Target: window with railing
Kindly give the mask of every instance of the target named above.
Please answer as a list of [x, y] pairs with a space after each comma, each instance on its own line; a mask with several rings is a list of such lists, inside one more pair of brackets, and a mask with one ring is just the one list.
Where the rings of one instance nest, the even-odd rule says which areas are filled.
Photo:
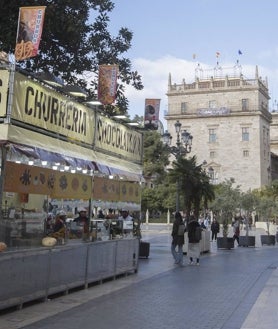
[[248, 99], [242, 99], [241, 104], [242, 102], [242, 111], [248, 111], [249, 109]]
[[209, 143], [215, 143], [216, 141], [216, 129], [209, 129]]
[[182, 102], [181, 105], [181, 113], [186, 113], [187, 111], [187, 103], [186, 102]]
[[243, 127], [242, 130], [242, 141], [249, 141], [249, 128], [247, 127]]
[[243, 157], [245, 158], [249, 157], [249, 150], [243, 150]]

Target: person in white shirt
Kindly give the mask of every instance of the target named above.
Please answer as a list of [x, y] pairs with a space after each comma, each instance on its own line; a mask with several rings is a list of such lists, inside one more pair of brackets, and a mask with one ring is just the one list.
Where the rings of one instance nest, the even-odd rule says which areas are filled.
[[209, 225], [209, 223], [208, 218], [206, 217], [204, 221], [204, 224], [207, 229]]
[[129, 215], [129, 211], [125, 209], [122, 209], [121, 214], [121, 215], [118, 219], [118, 220], [129, 221], [133, 221], [133, 217]]
[[123, 232], [125, 235], [129, 235], [132, 234], [133, 230], [133, 217], [129, 215], [129, 213], [127, 209], [122, 209], [121, 214], [121, 215], [118, 219], [122, 224]]

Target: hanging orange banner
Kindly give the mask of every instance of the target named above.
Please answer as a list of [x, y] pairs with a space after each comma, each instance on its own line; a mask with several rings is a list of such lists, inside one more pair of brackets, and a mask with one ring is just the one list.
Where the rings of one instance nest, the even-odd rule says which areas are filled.
[[99, 67], [98, 84], [98, 100], [104, 105], [112, 104], [115, 100], [116, 96], [117, 83], [118, 65], [100, 65]]
[[16, 41], [15, 54], [15, 60], [20, 61], [32, 57], [36, 56], [38, 52], [43, 26], [45, 10], [46, 6], [39, 6], [35, 7], [19, 7], [19, 15], [17, 35]]
[[145, 116], [144, 114], [145, 127], [149, 129], [157, 130], [158, 128], [159, 117], [160, 105], [160, 99], [145, 99]]

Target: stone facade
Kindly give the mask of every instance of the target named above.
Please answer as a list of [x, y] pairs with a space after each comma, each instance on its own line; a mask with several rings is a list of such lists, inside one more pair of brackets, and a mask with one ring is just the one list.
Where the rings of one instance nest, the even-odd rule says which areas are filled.
[[[256, 67], [254, 79], [247, 79], [240, 73], [233, 75], [212, 75], [208, 78], [196, 77], [194, 82], [188, 84], [184, 81], [180, 85], [172, 84], [170, 75], [168, 86], [168, 112], [166, 116], [168, 130], [174, 139], [171, 145], [175, 145], [176, 134], [174, 125], [177, 120], [182, 124], [182, 130], [187, 130], [193, 137], [192, 150], [189, 156], [196, 155], [198, 164], [204, 163], [204, 167], [210, 174], [213, 183], [216, 184], [230, 178], [235, 178], [235, 185], [239, 185], [242, 191], [259, 188], [270, 183], [271, 177], [270, 129], [272, 117], [268, 108], [269, 96], [267, 82], [262, 80], [258, 75], [258, 70]], [[278, 149], [278, 142], [276, 148]]]

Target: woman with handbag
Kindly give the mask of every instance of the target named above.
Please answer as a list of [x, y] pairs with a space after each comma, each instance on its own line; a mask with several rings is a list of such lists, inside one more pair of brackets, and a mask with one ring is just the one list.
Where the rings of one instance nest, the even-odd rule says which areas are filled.
[[183, 264], [183, 252], [184, 238], [185, 226], [181, 215], [180, 212], [176, 212], [175, 215], [175, 220], [173, 224], [172, 233], [172, 238], [171, 251], [176, 264], [182, 266]]
[[[191, 215], [187, 226], [188, 236], [188, 249], [189, 265], [193, 265], [194, 264], [198, 266], [199, 264], [200, 266], [199, 258], [200, 260], [200, 244], [202, 229], [200, 225], [193, 215]], [[193, 261], [195, 258], [196, 262], [194, 263]]]

